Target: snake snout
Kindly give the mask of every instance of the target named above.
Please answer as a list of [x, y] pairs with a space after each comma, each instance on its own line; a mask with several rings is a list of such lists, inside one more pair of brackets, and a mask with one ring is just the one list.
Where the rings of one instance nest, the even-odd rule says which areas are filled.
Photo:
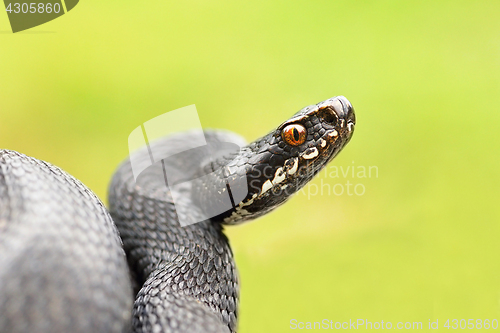
[[341, 130], [341, 135], [346, 138], [344, 144], [345, 146], [350, 139], [353, 133], [356, 121], [354, 109], [351, 103], [343, 96], [338, 96], [333, 98], [332, 105], [333, 109], [336, 113], [338, 117], [341, 121], [340, 120]]
[[339, 96], [335, 98], [337, 98], [341, 105], [341, 109], [337, 110], [336, 111], [339, 117], [339, 118], [344, 120], [347, 131], [345, 131], [345, 135], [350, 138], [353, 134], [354, 128], [356, 122], [354, 109], [351, 103], [343, 96]]
[[337, 99], [336, 103], [332, 103], [334, 111], [336, 112], [339, 119], [344, 119], [347, 123], [351, 123], [354, 125], [356, 121], [355, 120], [355, 114], [354, 109], [351, 103], [343, 96], [338, 96], [333, 99]]

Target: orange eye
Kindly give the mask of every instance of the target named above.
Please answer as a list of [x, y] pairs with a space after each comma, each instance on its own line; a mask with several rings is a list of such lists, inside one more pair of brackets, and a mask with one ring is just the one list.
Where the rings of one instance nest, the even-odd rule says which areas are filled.
[[301, 125], [296, 124], [292, 124], [285, 127], [282, 131], [282, 137], [284, 141], [288, 144], [295, 146], [296, 146], [300, 145], [304, 143], [306, 139], [306, 129]]

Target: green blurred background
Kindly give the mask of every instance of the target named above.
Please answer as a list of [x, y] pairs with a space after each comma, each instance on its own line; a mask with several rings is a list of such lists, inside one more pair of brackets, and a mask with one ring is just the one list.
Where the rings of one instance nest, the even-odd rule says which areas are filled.
[[[320, 175], [308, 188], [272, 214], [245, 225], [227, 228], [241, 276], [240, 332], [290, 332], [290, 320], [306, 321], [364, 319], [372, 321], [422, 321], [426, 329], [429, 319], [439, 319], [441, 327], [446, 318], [500, 319], [500, 211], [498, 207], [500, 176], [499, 144], [500, 112], [500, 1], [188, 1], [115, 1], [82, 0], [71, 12], [51, 22], [22, 33], [11, 34], [6, 12], [0, 15], [0, 147], [16, 150], [58, 165], [84, 182], [106, 202], [107, 185], [117, 164], [128, 155], [127, 137], [135, 127], [155, 116], [186, 105], [196, 104], [203, 127], [230, 129], [251, 140], [268, 132], [301, 108], [336, 95], [345, 95], [356, 108], [357, 125], [353, 140], [332, 164], [340, 167], [377, 166], [378, 177], [367, 178]], [[364, 195], [312, 195], [321, 184], [344, 184], [348, 181], [365, 186]]]

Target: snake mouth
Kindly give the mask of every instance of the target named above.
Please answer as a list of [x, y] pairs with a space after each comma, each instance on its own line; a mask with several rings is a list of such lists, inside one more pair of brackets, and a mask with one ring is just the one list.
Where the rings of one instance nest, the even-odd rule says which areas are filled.
[[349, 141], [353, 133], [356, 121], [354, 109], [351, 103], [343, 96], [338, 96], [334, 98], [339, 101], [335, 105], [334, 110], [337, 114], [340, 120], [342, 129], [341, 128], [342, 136], [347, 139], [344, 145]]

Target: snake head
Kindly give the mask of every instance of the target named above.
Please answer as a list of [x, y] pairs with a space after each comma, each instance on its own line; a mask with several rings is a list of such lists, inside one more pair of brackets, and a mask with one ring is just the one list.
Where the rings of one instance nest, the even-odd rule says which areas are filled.
[[[329, 163], [336, 155], [350, 140], [354, 131], [355, 123], [355, 116], [354, 109], [349, 101], [343, 96], [337, 96], [314, 105], [308, 106], [299, 111], [290, 119], [286, 121], [277, 128], [274, 135], [277, 139], [281, 135], [282, 141], [277, 144], [285, 151], [300, 158], [299, 166], [304, 167], [319, 159], [320, 161], [326, 158]], [[323, 167], [320, 162], [317, 166]], [[301, 138], [301, 133], [304, 133]]]
[[[314, 105], [308, 106], [302, 109], [267, 135], [244, 147], [228, 166], [239, 170], [238, 174], [246, 177], [248, 188], [248, 195], [231, 210], [218, 217], [225, 224], [237, 224], [260, 216], [279, 206], [306, 184], [342, 150], [352, 137], [355, 125], [355, 114], [354, 109], [348, 100], [342, 96], [337, 96]], [[244, 169], [243, 175], [240, 173]]]

